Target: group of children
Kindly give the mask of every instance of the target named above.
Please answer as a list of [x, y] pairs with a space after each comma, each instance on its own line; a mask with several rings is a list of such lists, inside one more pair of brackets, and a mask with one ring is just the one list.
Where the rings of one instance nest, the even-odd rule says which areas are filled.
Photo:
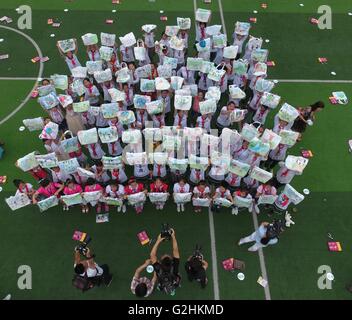
[[[53, 122], [59, 126], [57, 137], [41, 137], [47, 153], [54, 153], [59, 161], [76, 158], [82, 170], [68, 174], [58, 167], [43, 168], [39, 165], [28, 171], [39, 183], [37, 187], [16, 178], [17, 193], [26, 193], [34, 204], [48, 197], [99, 192], [102, 198], [93, 200], [83, 200], [80, 205], [83, 213], [87, 213], [90, 207], [95, 207], [97, 213], [117, 207], [117, 211], [126, 212], [126, 204], [134, 207], [137, 213], [141, 213], [148, 195], [157, 210], [162, 210], [171, 194], [178, 212], [184, 212], [186, 203], [192, 203], [195, 212], [201, 212], [203, 208], [211, 207], [215, 211], [224, 206], [231, 208], [232, 214], [237, 214], [243, 202], [250, 212], [260, 213], [258, 200], [261, 196], [278, 195], [281, 202], [275, 203], [279, 209], [286, 209], [290, 201], [284, 201], [278, 191], [300, 173], [287, 167], [285, 163], [287, 152], [300, 138], [307, 125], [314, 120], [314, 114], [325, 106], [321, 101], [307, 108], [298, 108], [296, 118], [286, 117], [284, 112], [275, 114], [272, 132], [279, 136], [282, 132], [297, 133], [293, 142], [279, 143], [264, 154], [253, 147], [253, 139], [263, 140], [269, 112], [278, 106], [281, 97], [270, 93], [275, 84], [266, 79], [268, 50], [261, 48], [263, 40], [249, 35], [250, 24], [237, 21], [233, 35], [233, 43], [229, 45], [218, 27], [203, 21], [196, 21], [196, 35], [195, 54], [190, 56], [188, 30], [180, 28], [162, 33], [160, 41], [156, 41], [156, 25], [146, 25], [142, 27], [144, 40], [131, 41], [129, 47], [124, 40], [119, 47], [114, 41], [98, 47], [96, 36], [84, 41], [87, 61], [85, 72], [93, 65], [93, 71], [77, 76], [76, 70], [82, 71], [81, 59], [78, 55], [78, 41], [71, 38], [71, 50], [65, 50], [58, 41], [58, 48], [72, 74], [67, 79], [67, 86], [62, 94], [57, 93], [58, 86], [55, 80], [44, 79], [38, 89], [40, 103], [49, 115], [43, 120], [45, 126]], [[132, 144], [132, 153], [143, 153], [147, 147], [146, 132], [166, 134], [164, 129], [179, 132], [198, 128], [210, 141], [201, 147], [201, 135], [196, 142], [184, 136], [181, 145], [172, 149], [164, 147], [164, 136], [152, 142], [152, 152], [160, 150], [167, 153], [167, 161], [157, 161], [125, 162], [113, 168], [106, 168], [103, 159], [122, 156], [127, 143], [124, 133], [139, 131], [145, 135], [137, 146]], [[107, 142], [99, 138], [95, 142], [83, 143], [78, 133], [94, 129], [110, 129], [118, 134], [115, 140]], [[246, 174], [242, 175], [214, 159], [214, 155], [219, 148], [224, 148], [225, 134], [231, 136], [228, 146], [229, 163], [248, 167]], [[270, 181], [260, 182], [250, 174], [253, 169], [260, 168], [272, 172], [278, 164], [278, 169]], [[66, 152], [62, 146], [64, 141], [78, 136], [79, 140], [76, 151]], [[207, 158], [207, 162], [191, 164], [190, 157]], [[154, 80], [154, 89], [146, 88], [143, 83]], [[109, 115], [103, 111], [106, 105], [116, 112]], [[212, 129], [219, 129], [213, 140], [210, 136]], [[176, 98], [186, 98], [176, 105]], [[248, 127], [255, 136], [248, 137]], [[180, 165], [175, 167], [170, 159], [174, 160]], [[196, 71], [195, 63], [203, 64]], [[63, 209], [68, 211], [68, 207], [63, 201]], [[122, 200], [115, 203], [110, 198]], [[113, 35], [108, 35], [108, 39], [115, 39]], [[104, 72], [110, 76], [102, 78]]]

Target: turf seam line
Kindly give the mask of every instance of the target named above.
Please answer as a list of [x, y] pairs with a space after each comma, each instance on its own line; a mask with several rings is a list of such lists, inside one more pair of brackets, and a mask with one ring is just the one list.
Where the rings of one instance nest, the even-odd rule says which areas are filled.
[[217, 264], [216, 242], [215, 235], [215, 230], [213, 213], [209, 206], [208, 210], [209, 216], [209, 224], [210, 232], [211, 244], [212, 264], [213, 281], [214, 293], [214, 300], [220, 300], [219, 285], [218, 271]]
[[[271, 296], [270, 292], [269, 281], [266, 267], [264, 255], [263, 250], [262, 248], [259, 248], [258, 253], [260, 262], [260, 266], [262, 275], [262, 277], [268, 281], [267, 285], [268, 286], [264, 287], [265, 299], [267, 300], [271, 300]], [[257, 216], [253, 209], [252, 216], [255, 230], [257, 230], [259, 226]]]
[[219, 11], [220, 15], [223, 28], [223, 32], [225, 35], [227, 39], [227, 33], [225, 21], [223, 11], [222, 0], [218, 0]]
[[31, 94], [33, 90], [37, 87], [39, 78], [41, 78], [44, 71], [44, 64], [41, 60], [42, 60], [43, 56], [42, 52], [38, 44], [28, 35], [17, 29], [5, 26], [0, 25], [0, 28], [6, 29], [17, 33], [24, 37], [29, 41], [30, 41], [35, 48], [37, 52], [40, 59], [40, 64], [38, 75], [36, 79], [36, 81], [33, 87], [27, 96], [18, 107], [16, 107], [13, 111], [0, 121], [0, 125], [4, 124], [7, 121], [14, 116], [17, 112], [21, 110], [24, 106], [31, 98]]

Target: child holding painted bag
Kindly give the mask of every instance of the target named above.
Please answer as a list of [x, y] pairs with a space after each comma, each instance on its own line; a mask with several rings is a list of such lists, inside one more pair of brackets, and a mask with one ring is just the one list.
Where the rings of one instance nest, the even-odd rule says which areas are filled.
[[[157, 177], [154, 182], [153, 181], [150, 185], [150, 192], [153, 193], [168, 193], [168, 185], [162, 181], [159, 177]], [[156, 210], [161, 210], [164, 208], [165, 204], [164, 200], [163, 202], [159, 201], [161, 202], [155, 202]]]
[[66, 63], [69, 69], [71, 70], [77, 67], [78, 67], [82, 66], [77, 57], [78, 49], [77, 41], [78, 40], [74, 39], [75, 43], [75, 48], [73, 51], [63, 52], [59, 45], [59, 43], [57, 43], [57, 47], [60, 54], [65, 60]]
[[[102, 186], [96, 182], [94, 178], [89, 178], [84, 189], [84, 193], [87, 193], [100, 192], [102, 196], [104, 190]], [[85, 207], [83, 212], [88, 213], [89, 209], [89, 205], [90, 203], [91, 207], [96, 207], [96, 213], [100, 215], [102, 208], [102, 204], [99, 200], [95, 200], [87, 203], [86, 201], [85, 206]], [[105, 214], [109, 212], [109, 207], [105, 202], [104, 204], [103, 202]]]
[[[128, 182], [128, 184], [125, 188], [125, 194], [124, 198], [127, 199], [129, 195], [132, 195], [144, 192], [146, 195], [147, 191], [142, 183], [137, 183], [136, 179], [133, 177], [131, 177]], [[144, 206], [145, 200], [143, 201], [137, 202], [133, 204], [133, 206], [135, 209], [137, 214], [141, 214], [143, 210]]]
[[[69, 179], [65, 182], [65, 186], [63, 190], [63, 194], [66, 195], [70, 195], [81, 194], [83, 191], [82, 187], [78, 184], [73, 181], [75, 180]], [[68, 211], [69, 210], [69, 206], [67, 206], [64, 202], [63, 204], [63, 209], [64, 211]], [[83, 213], [84, 211], [85, 205], [84, 207], [83, 203], [81, 204], [82, 212]]]
[[123, 202], [122, 206], [117, 206], [117, 212], [121, 212], [121, 209], [124, 214], [126, 211], [126, 206], [124, 202], [125, 189], [123, 185], [119, 184], [116, 180], [112, 180], [106, 187], [105, 190], [105, 197], [116, 198], [122, 200]]

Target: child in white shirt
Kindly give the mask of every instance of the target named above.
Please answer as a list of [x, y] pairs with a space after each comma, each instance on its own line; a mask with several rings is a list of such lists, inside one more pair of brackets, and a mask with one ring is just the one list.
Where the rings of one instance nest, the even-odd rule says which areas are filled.
[[[124, 190], [124, 186], [114, 181], [112, 181], [105, 189], [105, 195], [106, 197], [115, 198], [123, 200], [123, 197], [125, 193]], [[117, 206], [117, 211], [120, 212], [122, 211], [124, 214], [126, 211], [126, 204], [125, 206], [124, 202], [122, 206]]]
[[[190, 186], [185, 180], [181, 178], [178, 183], [174, 184], [173, 191], [174, 195], [176, 193], [189, 193], [190, 191]], [[181, 212], [180, 211], [184, 212], [185, 208], [184, 207], [184, 203], [177, 203], [177, 212]]]
[[85, 146], [88, 150], [91, 158], [95, 160], [100, 160], [105, 154], [105, 153], [101, 147], [100, 143], [98, 141], [97, 143], [86, 145]]

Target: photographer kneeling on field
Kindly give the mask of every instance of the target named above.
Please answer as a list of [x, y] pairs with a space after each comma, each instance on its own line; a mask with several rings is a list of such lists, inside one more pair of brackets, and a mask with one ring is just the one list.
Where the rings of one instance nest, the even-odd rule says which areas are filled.
[[261, 248], [271, 245], [277, 244], [279, 240], [279, 236], [284, 230], [284, 225], [282, 221], [278, 220], [274, 220], [272, 223], [266, 222], [262, 222], [258, 229], [254, 231], [251, 235], [240, 239], [238, 243], [239, 246], [246, 243], [255, 242], [255, 244], [251, 246], [248, 250], [254, 252]]
[[[102, 282], [107, 286], [109, 286], [112, 280], [113, 276], [109, 272], [109, 268], [106, 264], [101, 266], [98, 265], [94, 260], [94, 256], [88, 247], [85, 247], [83, 251], [82, 248], [78, 246], [75, 250], [74, 266], [75, 276], [73, 280], [73, 285], [79, 289], [83, 291], [87, 290], [95, 286], [95, 285], [100, 286]], [[86, 259], [80, 259], [82, 254]]]
[[203, 254], [201, 252], [201, 248], [197, 245], [195, 251], [192, 256], [190, 256], [185, 265], [185, 268], [188, 276], [189, 282], [194, 280], [199, 281], [203, 290], [206, 286], [208, 282], [207, 276], [206, 275], [206, 271], [208, 267], [208, 262], [204, 260]]
[[[154, 268], [154, 270], [157, 276], [158, 285], [158, 289], [168, 294], [174, 295], [176, 289], [179, 285], [181, 280], [181, 276], [179, 274], [179, 267], [180, 257], [176, 238], [174, 230], [168, 227], [168, 225], [163, 225], [163, 230], [159, 235], [153, 248], [150, 255], [151, 262]], [[173, 250], [172, 256], [166, 254], [161, 257], [160, 262], [158, 261], [157, 254], [158, 249], [161, 242], [166, 240], [172, 240], [172, 244]]]

